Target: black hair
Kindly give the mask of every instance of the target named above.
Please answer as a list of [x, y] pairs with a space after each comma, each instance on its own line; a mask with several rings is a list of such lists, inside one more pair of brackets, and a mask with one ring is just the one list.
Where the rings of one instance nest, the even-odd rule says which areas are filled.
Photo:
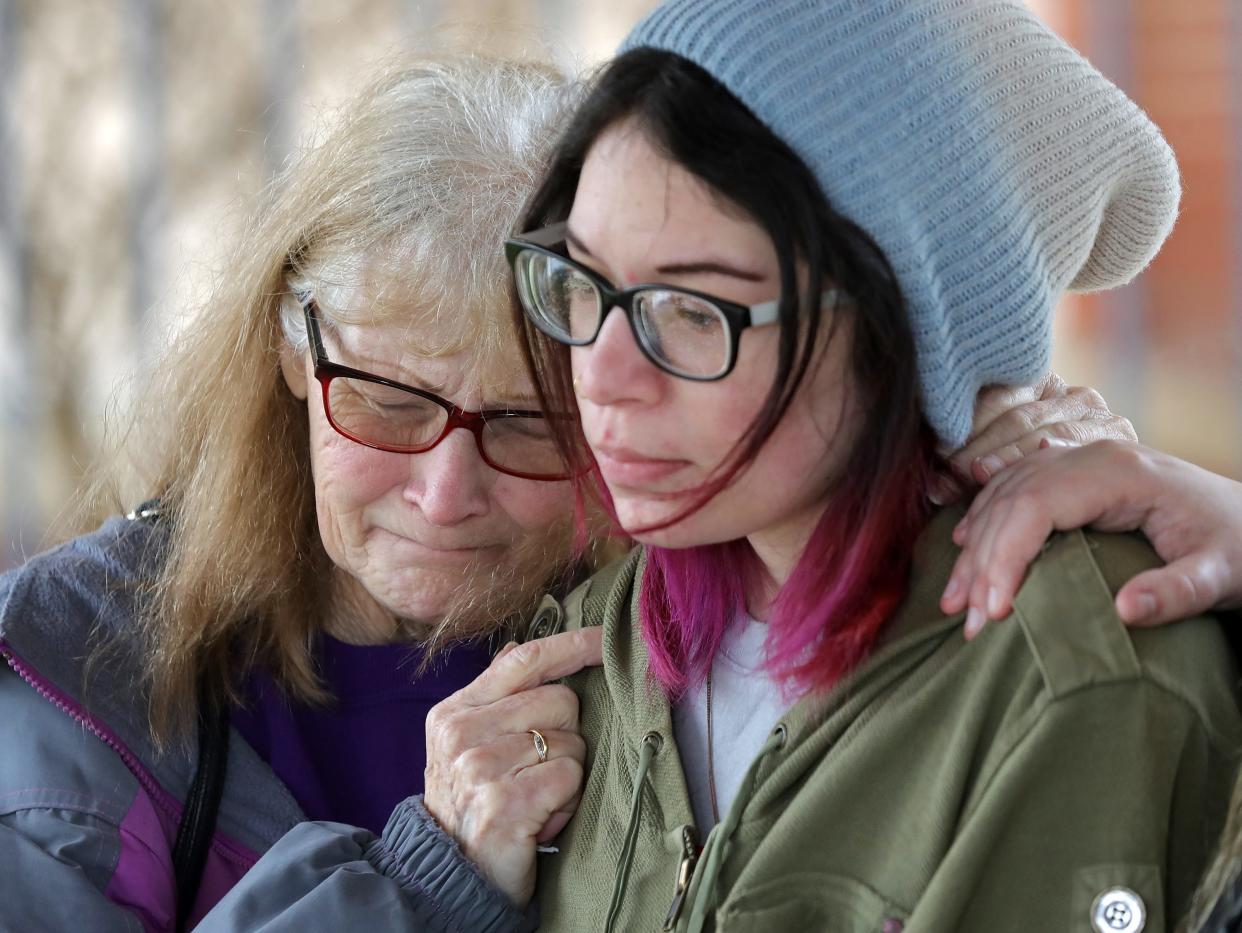
[[[855, 453], [867, 468], [880, 468], [884, 450], [903, 437], [907, 455], [920, 426], [915, 350], [900, 288], [883, 252], [863, 229], [834, 210], [807, 164], [716, 79], [695, 63], [669, 52], [640, 47], [612, 60], [599, 74], [560, 138], [541, 182], [522, 213], [521, 230], [530, 230], [567, 219], [587, 153], [602, 132], [622, 119], [632, 119], [662, 153], [700, 179], [727, 204], [755, 220], [771, 238], [779, 260], [781, 292], [778, 362], [770, 394], [719, 480], [709, 485], [709, 497], [757, 452], [779, 421], [808, 371], [825, 315], [818, 313], [820, 296], [829, 283], [849, 297], [837, 309], [854, 315], [852, 367], [868, 422]], [[574, 410], [565, 352], [522, 319], [527, 354], [545, 405], [551, 410]], [[580, 459], [579, 439], [565, 438], [567, 457]], [[798, 293], [798, 260], [805, 264], [805, 288]]]

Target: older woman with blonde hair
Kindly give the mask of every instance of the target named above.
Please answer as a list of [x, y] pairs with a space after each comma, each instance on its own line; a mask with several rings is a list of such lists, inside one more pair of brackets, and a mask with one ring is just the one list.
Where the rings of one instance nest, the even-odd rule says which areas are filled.
[[[350, 107], [336, 130], [281, 177], [260, 206], [209, 303], [180, 334], [139, 396], [113, 471], [145, 506], [29, 561], [0, 582], [0, 732], [5, 750], [0, 759], [0, 927], [21, 929], [166, 930], [200, 919], [272, 844], [309, 820], [335, 820], [374, 842], [371, 871], [399, 876], [415, 858], [433, 864], [443, 851], [416, 847], [422, 811], [406, 799], [422, 790], [425, 714], [488, 667], [509, 620], [520, 618], [543, 591], [573, 577], [570, 487], [512, 343], [501, 242], [522, 205], [573, 86], [551, 67], [459, 55], [392, 67]], [[543, 782], [555, 808], [577, 793], [577, 775], [556, 762], [580, 752], [569, 739], [553, 742]], [[482, 880], [469, 871], [441, 880], [447, 897], [465, 898]]]
[[[147, 502], [0, 577], [0, 864], [0, 926], [28, 929], [175, 930], [197, 922], [210, 929], [336, 929], [381, 922], [422, 929], [500, 930], [530, 925], [514, 883], [529, 867], [476, 869], [466, 857], [497, 835], [546, 842], [571, 816], [580, 789], [584, 752], [574, 694], [551, 681], [599, 660], [599, 633], [568, 633], [494, 656], [543, 592], [564, 590], [590, 563], [574, 528], [575, 497], [513, 334], [501, 249], [540, 171], [574, 87], [551, 68], [460, 55], [392, 68], [349, 107], [340, 126], [280, 177], [258, 209], [212, 299], [178, 336], [136, 403], [116, 460], [122, 500]], [[1128, 434], [1093, 395], [1048, 384], [993, 396], [982, 420], [1016, 404], [1028, 406], [1022, 430], [987, 428], [959, 460], [1000, 448], [1015, 457], [1065, 421], [1085, 436]], [[419, 797], [424, 785], [463, 767], [483, 782], [496, 766], [518, 775], [505, 794], [453, 799], [432, 818]], [[483, 751], [427, 762], [425, 735], [446, 722], [500, 737]]]

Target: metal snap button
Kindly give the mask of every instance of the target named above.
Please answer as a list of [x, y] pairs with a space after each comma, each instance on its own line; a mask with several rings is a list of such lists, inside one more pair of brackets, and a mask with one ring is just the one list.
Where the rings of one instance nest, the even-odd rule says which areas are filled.
[[556, 632], [561, 624], [561, 610], [558, 604], [549, 599], [536, 613], [527, 630], [526, 639], [528, 641], [545, 637]]
[[1095, 900], [1092, 907], [1092, 925], [1096, 933], [1141, 933], [1146, 924], [1146, 907], [1141, 897], [1132, 890], [1122, 887], [1117, 887], [1101, 893]]

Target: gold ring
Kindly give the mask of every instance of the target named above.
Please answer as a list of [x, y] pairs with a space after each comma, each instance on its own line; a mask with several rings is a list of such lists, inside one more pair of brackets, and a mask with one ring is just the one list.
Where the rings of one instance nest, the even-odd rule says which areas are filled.
[[548, 755], [548, 746], [545, 738], [542, 733], [534, 729], [527, 730], [533, 737], [534, 746], [540, 763], [546, 762]]

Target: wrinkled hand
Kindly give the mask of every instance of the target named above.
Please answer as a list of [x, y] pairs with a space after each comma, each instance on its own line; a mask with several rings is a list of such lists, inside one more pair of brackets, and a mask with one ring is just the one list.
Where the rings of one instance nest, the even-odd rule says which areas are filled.
[[[491, 882], [521, 908], [530, 900], [534, 890], [536, 845], [556, 837], [577, 809], [582, 781], [585, 744], [579, 733], [577, 694], [564, 685], [549, 683], [602, 661], [601, 628], [590, 627], [504, 648], [477, 679], [432, 708], [426, 721], [427, 747], [424, 806]], [[538, 730], [547, 740], [547, 761], [539, 763], [531, 730]]]
[[962, 548], [940, 606], [949, 615], [969, 608], [965, 635], [972, 638], [988, 620], [1007, 616], [1027, 567], [1052, 532], [1090, 525], [1104, 531], [1141, 530], [1168, 566], [1138, 574], [1117, 593], [1116, 609], [1127, 624], [1155, 625], [1217, 608], [1242, 608], [1242, 485], [1176, 458], [1134, 443], [1102, 442], [1079, 448], [1053, 444], [1000, 473], [982, 490], [955, 531], [954, 539]]
[[1136, 441], [1137, 436], [1129, 420], [1111, 412], [1102, 396], [1091, 387], [1069, 386], [1055, 373], [1050, 373], [1035, 385], [1014, 387], [993, 386], [981, 391], [976, 406], [972, 437], [964, 447], [949, 457], [953, 476], [945, 478], [933, 497], [941, 504], [960, 499], [967, 487], [985, 484], [992, 476], [1038, 450], [1045, 441], [1057, 441], [1078, 446], [1101, 440]]

